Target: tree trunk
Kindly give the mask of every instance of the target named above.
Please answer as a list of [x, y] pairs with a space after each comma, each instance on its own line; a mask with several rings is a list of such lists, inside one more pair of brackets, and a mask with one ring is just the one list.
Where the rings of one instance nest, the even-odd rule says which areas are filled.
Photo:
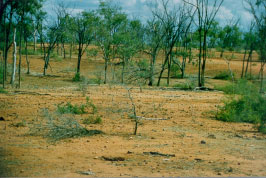
[[80, 73], [80, 69], [81, 59], [81, 52], [79, 52], [78, 57], [77, 69], [76, 73], [77, 71], [77, 74]]
[[11, 28], [11, 23], [13, 15], [13, 6], [11, 6], [10, 15], [8, 30], [6, 31], [6, 35], [5, 50], [5, 55], [4, 53], [5, 57], [5, 68], [4, 66], [5, 70], [5, 74], [4, 77], [6, 82], [7, 78], [7, 62], [9, 47], [9, 39]]
[[124, 84], [124, 74], [125, 70], [126, 60], [125, 58], [123, 61], [122, 71], [121, 78], [121, 83]]
[[36, 37], [37, 29], [35, 29], [34, 32], [34, 52], [36, 52], [36, 39], [37, 41]]
[[247, 61], [245, 73], [245, 79], [247, 76], [248, 68], [250, 64], [251, 57], [253, 52], [253, 49], [251, 49], [249, 53], [249, 55]]
[[201, 79], [201, 65], [202, 51], [202, 37], [201, 30], [202, 32], [201, 28], [199, 31], [200, 42], [199, 57], [198, 61], [199, 59], [198, 64], [198, 87], [201, 87], [202, 86]]
[[64, 60], [66, 58], [66, 54], [65, 47], [64, 43], [62, 44], [63, 48]]
[[14, 50], [13, 53], [13, 66], [12, 71], [11, 82], [9, 82], [13, 85], [12, 86], [14, 85], [16, 70], [16, 52], [17, 54], [16, 47], [16, 28], [14, 28], [13, 41]]
[[247, 48], [245, 48], [245, 51], [243, 59], [242, 67], [241, 78], [245, 77], [244, 76], [244, 75], [245, 61], [247, 52]]
[[260, 71], [261, 69], [260, 76], [261, 74], [260, 80], [261, 78], [260, 85], [260, 93], [263, 93], [264, 91], [263, 85], [264, 75], [264, 68], [265, 62], [262, 61], [261, 63], [261, 67]]
[[170, 78], [171, 64], [172, 60], [172, 56], [170, 53], [170, 59], [168, 61], [168, 68], [167, 81], [167, 86], [169, 86], [170, 82]]
[[71, 41], [70, 46], [70, 59], [72, 59], [72, 47], [73, 43]]
[[167, 55], [163, 65], [162, 66], [162, 67], [159, 77], [157, 84], [157, 86], [160, 86], [160, 81], [165, 68], [165, 66], [167, 63], [169, 59], [169, 56]]
[[150, 71], [151, 69], [150, 74], [149, 84], [147, 85], [152, 86], [153, 86], [154, 78], [154, 71], [156, 59], [156, 54], [153, 54], [152, 57], [150, 64]]
[[23, 12], [21, 17], [20, 28], [20, 36], [19, 47], [20, 45], [19, 50], [19, 72], [18, 70], [19, 78], [19, 82], [18, 86], [20, 89], [21, 85], [21, 67], [22, 53], [22, 30], [23, 32], [22, 27], [24, 20], [24, 5], [23, 7]]
[[108, 63], [108, 59], [105, 59], [105, 69], [104, 80], [104, 84], [108, 83], [107, 82], [107, 75]]
[[222, 48], [222, 50], [220, 54], [220, 58], [223, 58], [224, 50], [224, 48]]
[[26, 56], [27, 70], [27, 74], [30, 74], [30, 62], [28, 58], [28, 44], [27, 39], [25, 40], [26, 46], [25, 45]]
[[204, 37], [203, 44], [203, 61], [201, 75], [201, 84], [200, 88], [201, 87], [205, 85], [205, 69], [207, 57], [207, 32], [204, 32], [204, 34], [203, 39]]

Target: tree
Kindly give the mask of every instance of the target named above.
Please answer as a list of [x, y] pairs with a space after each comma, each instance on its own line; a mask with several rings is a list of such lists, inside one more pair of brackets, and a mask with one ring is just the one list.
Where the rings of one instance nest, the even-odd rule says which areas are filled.
[[199, 48], [198, 69], [198, 86], [200, 87], [204, 87], [205, 81], [205, 71], [207, 56], [207, 48], [208, 50], [207, 39], [208, 33], [211, 27], [211, 26], [215, 19], [216, 15], [224, 1], [225, 0], [215, 0], [211, 1], [207, 0], [196, 0], [192, 2], [188, 0], [182, 0], [186, 3], [191, 5], [196, 9], [197, 13], [197, 25], [199, 37]]
[[82, 57], [87, 48], [94, 38], [95, 36], [95, 27], [97, 24], [97, 18], [94, 12], [92, 11], [88, 12], [83, 12], [75, 17], [73, 17], [73, 19], [68, 22], [70, 22], [69, 24], [72, 31], [74, 32], [76, 41], [78, 44], [78, 58], [76, 74], [78, 77], [79, 79], [80, 71], [80, 66]]
[[233, 52], [236, 48], [240, 46], [241, 42], [242, 33], [240, 31], [238, 24], [239, 21], [234, 22], [236, 23], [229, 24], [224, 27], [220, 32], [218, 35], [221, 48], [222, 48], [220, 56], [221, 58], [223, 57], [224, 51], [226, 48]]
[[150, 20], [148, 20], [147, 24], [145, 27], [144, 32], [145, 30], [144, 37], [144, 52], [150, 55], [150, 68], [149, 81], [148, 85], [153, 87], [155, 71], [155, 67], [157, 56], [161, 48], [162, 44], [162, 40], [164, 35], [161, 22], [157, 20], [155, 16], [153, 14], [153, 18]]
[[115, 49], [116, 57], [117, 57], [122, 60], [121, 84], [122, 83], [124, 83], [124, 79], [125, 69], [129, 62], [142, 48], [143, 28], [141, 22], [138, 20], [128, 20], [128, 22], [124, 24], [123, 28], [121, 29], [114, 39], [114, 43], [116, 50]]
[[264, 74], [264, 68], [266, 60], [266, 0], [246, 0], [250, 8], [250, 12], [253, 16], [256, 22], [256, 28], [258, 32], [259, 38], [259, 52], [261, 64], [260, 75], [261, 83], [260, 88], [260, 92], [263, 92], [264, 90], [263, 86]]
[[105, 70], [104, 77], [104, 84], [106, 84], [107, 80], [107, 74], [108, 64], [114, 54], [114, 49], [115, 37], [127, 22], [127, 18], [126, 14], [122, 13], [120, 8], [113, 5], [108, 1], [101, 1], [100, 4], [98, 11], [99, 18], [99, 22], [97, 26], [96, 41], [97, 44], [100, 48], [103, 54], [103, 56], [105, 63], [104, 72]]
[[[60, 39], [62, 34], [62, 30], [64, 30], [65, 23], [66, 21], [65, 20], [69, 15], [65, 7], [60, 5], [62, 4], [58, 4], [57, 11], [57, 16], [56, 21], [52, 22], [45, 27], [47, 28], [43, 29], [43, 27], [41, 27], [41, 31], [40, 33], [42, 37], [41, 38], [42, 43], [43, 47], [44, 54], [43, 59], [44, 57], [44, 62], [43, 75], [46, 75], [46, 71], [48, 68], [50, 60], [50, 55], [55, 46], [55, 45]], [[45, 30], [45, 32], [42, 31]]]
[[[247, 77], [247, 73], [249, 65], [251, 62], [253, 51], [257, 49], [258, 41], [258, 34], [254, 31], [255, 25], [255, 24], [256, 23], [252, 22], [249, 29], [249, 32], [244, 33], [244, 44], [245, 52], [244, 54], [242, 67], [241, 78], [246, 77]], [[248, 54], [247, 62], [246, 60], [247, 52]], [[245, 60], [246, 62], [246, 70], [245, 67]]]

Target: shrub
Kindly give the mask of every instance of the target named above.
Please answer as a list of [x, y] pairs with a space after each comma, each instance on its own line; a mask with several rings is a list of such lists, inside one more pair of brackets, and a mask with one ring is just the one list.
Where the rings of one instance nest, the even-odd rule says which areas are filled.
[[85, 110], [85, 109], [87, 106], [83, 104], [81, 105], [76, 105], [78, 104], [73, 105], [69, 102], [67, 102], [67, 103], [63, 105], [64, 104], [61, 104], [57, 105], [57, 111], [61, 114], [69, 113], [76, 114], [83, 114], [88, 113]]
[[44, 113], [45, 119], [38, 123], [35, 123], [30, 129], [29, 135], [35, 135], [42, 136], [51, 140], [52, 141], [57, 141], [62, 139], [79, 137], [90, 136], [97, 134], [101, 134], [104, 132], [97, 130], [88, 130], [80, 125], [74, 118], [68, 117], [62, 117], [50, 114], [48, 110], [44, 108]]
[[255, 86], [251, 84], [244, 80], [242, 80], [237, 83], [238, 84], [232, 85], [234, 89], [230, 91], [231, 94], [239, 94], [236, 96], [231, 96], [230, 99], [224, 102], [224, 106], [220, 107], [216, 115], [216, 119], [219, 120], [227, 122], [244, 122], [249, 123], [258, 124], [258, 127], [259, 131], [266, 133], [266, 125], [265, 127], [266, 119], [266, 109], [265, 111], [266, 105], [266, 100], [264, 96], [260, 95], [260, 94]]

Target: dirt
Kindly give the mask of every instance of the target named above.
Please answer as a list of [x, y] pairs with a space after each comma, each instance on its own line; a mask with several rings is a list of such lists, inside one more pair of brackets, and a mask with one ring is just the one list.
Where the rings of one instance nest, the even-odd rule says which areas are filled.
[[[53, 71], [48, 70], [49, 76], [41, 77], [42, 63], [41, 58], [35, 58], [31, 60], [31, 75], [23, 74], [22, 88], [14, 89], [8, 86], [8, 94], [0, 94], [0, 117], [4, 119], [0, 121], [0, 176], [39, 177], [129, 177], [140, 176], [144, 177], [203, 176], [266, 176], [266, 136], [258, 132], [253, 124], [239, 123], [227, 123], [214, 120], [210, 111], [217, 111], [217, 106], [222, 104], [225, 95], [218, 91], [184, 91], [162, 87], [143, 87], [141, 92], [140, 87], [132, 86], [131, 92], [136, 108], [137, 116], [142, 118], [138, 130], [137, 135], [133, 135], [134, 123], [130, 117], [132, 113], [132, 106], [126, 87], [118, 84], [96, 85], [89, 85], [85, 92], [80, 91], [80, 83], [75, 83], [70, 80], [73, 76], [76, 59], [59, 61], [52, 61]], [[90, 98], [98, 109], [98, 113], [103, 120], [102, 124], [82, 125], [89, 130], [101, 130], [103, 134], [86, 137], [66, 139], [56, 142], [52, 142], [41, 136], [29, 136], [29, 129], [37, 119], [44, 120], [43, 108], [48, 109], [50, 113], [56, 112], [57, 105], [63, 103], [70, 102], [74, 104], [81, 104], [86, 103], [86, 96]], [[96, 70], [102, 67], [102, 61], [91, 62], [83, 59], [82, 68], [82, 74], [92, 76]], [[227, 63], [215, 59], [210, 62], [210, 73], [223, 65], [225, 71]], [[242, 61], [233, 61], [232, 68], [238, 70]], [[74, 116], [78, 121], [87, 118], [87, 114]], [[214, 81], [208, 78], [207, 82], [211, 83]]]

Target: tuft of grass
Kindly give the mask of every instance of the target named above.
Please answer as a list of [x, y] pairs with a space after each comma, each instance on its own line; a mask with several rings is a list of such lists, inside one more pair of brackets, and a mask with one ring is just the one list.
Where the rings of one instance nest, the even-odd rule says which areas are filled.
[[214, 77], [213, 79], [228, 80], [232, 80], [232, 78], [231, 74], [227, 71], [222, 71], [224, 72], [221, 72]]
[[26, 127], [26, 123], [24, 119], [22, 122], [15, 123], [11, 123], [10, 126], [15, 127]]
[[80, 125], [78, 121], [71, 117], [63, 117], [59, 115], [50, 114], [48, 110], [44, 109], [43, 111], [45, 120], [43, 120], [40, 122], [33, 125], [30, 130], [30, 135], [38, 136], [42, 136], [52, 141], [58, 141], [63, 139], [80, 137], [91, 136], [98, 134], [103, 134], [103, 132], [99, 130], [88, 130]]
[[258, 92], [258, 89], [252, 84], [245, 80], [241, 80], [234, 84], [229, 86], [226, 91], [230, 94], [238, 94], [236, 95], [231, 95], [228, 100], [224, 101], [224, 106], [222, 106], [218, 108], [218, 112], [216, 114], [216, 119], [219, 120], [227, 122], [243, 122], [255, 124], [258, 126], [258, 130], [261, 132], [266, 133], [266, 98]]
[[102, 122], [102, 118], [99, 116], [98, 115], [95, 119], [93, 116], [91, 116], [89, 117], [85, 119], [84, 119], [82, 123], [87, 125], [92, 124], [101, 124]]

